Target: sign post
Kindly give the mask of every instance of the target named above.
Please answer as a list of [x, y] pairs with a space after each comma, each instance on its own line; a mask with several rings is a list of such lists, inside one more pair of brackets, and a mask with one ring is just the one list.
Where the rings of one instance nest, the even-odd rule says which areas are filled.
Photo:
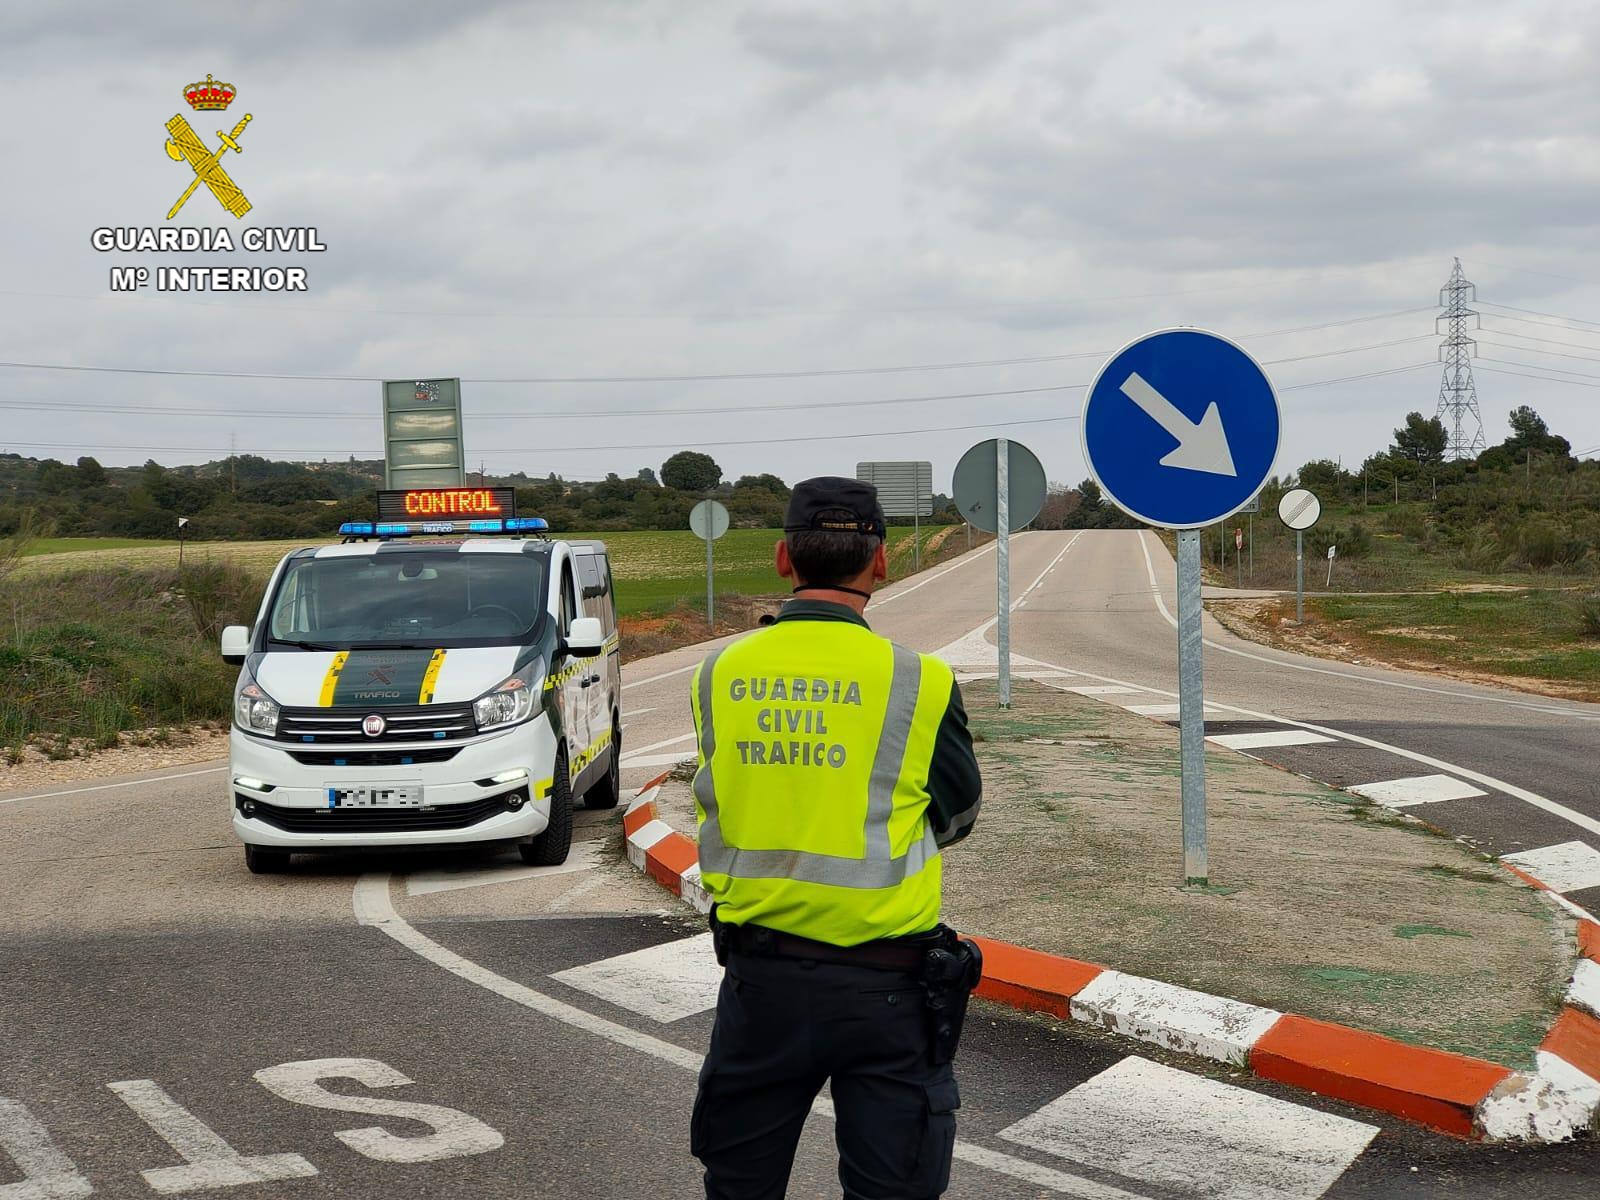
[[1327, 553], [1328, 567], [1325, 587], [1331, 588], [1331, 577], [1337, 549], [1335, 545], [1330, 544]]
[[1021, 443], [1001, 438], [981, 442], [967, 450], [956, 467], [951, 491], [958, 509], [972, 527], [996, 534], [998, 692], [1000, 707], [1010, 707], [1010, 604], [1009, 534], [1013, 528], [1026, 528], [1042, 510], [1047, 488], [1045, 473], [1037, 457]]
[[724, 535], [729, 527], [729, 515], [725, 507], [718, 501], [707, 499], [696, 504], [690, 513], [689, 524], [692, 531], [706, 542], [707, 627], [714, 629], [714, 541]]
[[1236, 569], [1236, 587], [1242, 589], [1243, 577], [1243, 560], [1242, 553], [1244, 541], [1244, 529], [1240, 527], [1235, 529]]
[[1280, 501], [1278, 513], [1281, 523], [1296, 531], [1296, 602], [1297, 624], [1304, 625], [1304, 531], [1314, 526], [1320, 517], [1320, 500], [1308, 489], [1296, 488], [1285, 493]]
[[1204, 768], [1204, 717], [1201, 585], [1201, 529], [1243, 510], [1267, 478], [1278, 452], [1282, 415], [1270, 381], [1251, 355], [1227, 339], [1197, 329], [1155, 331], [1130, 343], [1104, 364], [1087, 393], [1081, 423], [1084, 453], [1095, 481], [1118, 507], [1143, 522], [1177, 530], [1178, 657], [1184, 874], [1186, 884], [1206, 885], [1209, 875]]

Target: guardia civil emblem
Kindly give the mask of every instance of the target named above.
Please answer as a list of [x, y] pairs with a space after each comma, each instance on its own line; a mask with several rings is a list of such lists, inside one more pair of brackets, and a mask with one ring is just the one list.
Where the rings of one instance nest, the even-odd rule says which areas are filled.
[[[180, 112], [166, 123], [169, 136], [165, 149], [173, 161], [186, 161], [194, 173], [194, 178], [166, 216], [172, 220], [202, 183], [225, 209], [236, 218], [241, 218], [252, 206], [221, 164], [221, 158], [228, 150], [243, 153], [237, 141], [253, 117], [247, 112], [230, 133], [216, 131], [221, 143], [215, 152], [209, 150]], [[238, 94], [233, 84], [215, 81], [209, 73], [203, 83], [190, 83], [182, 93], [192, 109], [199, 111], [224, 111]]]

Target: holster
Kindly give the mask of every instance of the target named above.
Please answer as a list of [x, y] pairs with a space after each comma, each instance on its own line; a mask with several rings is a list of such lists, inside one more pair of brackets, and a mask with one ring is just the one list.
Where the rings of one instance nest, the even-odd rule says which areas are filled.
[[933, 1060], [937, 1065], [952, 1061], [958, 1047], [971, 994], [982, 977], [982, 952], [975, 943], [960, 938], [946, 926], [941, 926], [939, 942], [925, 952], [921, 974], [931, 1026]]

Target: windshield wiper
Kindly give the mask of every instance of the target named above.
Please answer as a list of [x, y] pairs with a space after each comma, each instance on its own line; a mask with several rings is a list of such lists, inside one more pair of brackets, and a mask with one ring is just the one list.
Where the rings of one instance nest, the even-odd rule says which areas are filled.
[[269, 642], [273, 644], [288, 645], [310, 651], [337, 651], [343, 648], [339, 646], [309, 641], [274, 638], [269, 638]]

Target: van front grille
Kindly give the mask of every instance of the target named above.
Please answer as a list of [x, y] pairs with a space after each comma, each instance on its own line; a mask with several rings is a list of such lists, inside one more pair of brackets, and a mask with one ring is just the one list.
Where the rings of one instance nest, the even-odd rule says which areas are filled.
[[235, 801], [250, 799], [254, 807], [251, 815], [287, 832], [300, 833], [345, 833], [424, 832], [463, 829], [507, 810], [506, 794], [466, 803], [415, 808], [315, 808], [281, 807], [248, 797], [238, 797]]
[[[275, 739], [281, 742], [322, 745], [350, 743], [368, 745], [458, 740], [476, 735], [477, 731], [470, 705], [435, 704], [422, 706], [351, 707], [347, 709], [288, 707], [282, 708]], [[381, 716], [386, 724], [385, 731], [376, 737], [369, 736], [362, 731], [363, 720], [372, 713]]]

